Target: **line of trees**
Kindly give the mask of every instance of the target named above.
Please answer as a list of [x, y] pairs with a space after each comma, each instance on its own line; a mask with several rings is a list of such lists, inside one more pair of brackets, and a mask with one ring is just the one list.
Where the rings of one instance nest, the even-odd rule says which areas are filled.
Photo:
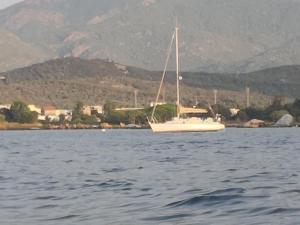
[[[116, 111], [117, 104], [112, 102], [109, 102], [104, 105], [104, 114], [101, 121], [106, 122], [112, 124], [121, 124], [119, 123], [128, 124], [132, 124], [147, 125], [148, 123], [148, 119], [151, 115], [153, 109], [152, 107], [148, 107], [144, 109], [139, 110], [127, 111]], [[171, 104], [167, 104], [158, 106], [156, 111], [155, 116], [157, 120], [162, 122], [163, 121], [169, 120], [174, 117], [175, 114], [176, 116], [176, 109], [175, 105]]]
[[3, 109], [0, 113], [0, 122], [5, 122], [5, 121], [9, 122], [22, 123], [36, 123], [38, 119], [38, 113], [36, 112], [31, 112], [26, 104], [20, 101], [17, 101], [12, 104], [10, 109]]
[[[240, 110], [237, 115], [232, 115], [230, 108], [232, 108], [222, 104], [217, 104], [212, 106], [213, 112], [209, 112], [206, 116], [211, 116], [215, 113], [221, 114], [224, 121], [247, 121], [253, 119], [258, 119], [271, 122], [277, 122], [280, 118], [286, 114], [290, 114], [294, 117], [297, 122], [300, 122], [300, 99], [296, 99], [293, 103], [283, 104], [280, 98], [275, 98], [271, 105], [265, 108], [261, 108], [253, 106], [246, 108]], [[106, 105], [103, 121], [113, 124], [118, 124], [123, 123], [127, 124], [131, 123], [143, 125], [147, 124], [147, 117], [150, 117], [152, 112], [152, 107], [145, 108], [144, 110], [132, 111], [115, 111], [113, 103], [111, 103]], [[165, 105], [158, 106], [155, 114], [155, 118], [160, 122], [172, 119], [176, 114], [176, 106], [172, 104], [167, 104]], [[206, 107], [203, 105], [199, 105], [200, 108]]]
[[246, 121], [252, 119], [257, 119], [274, 122], [278, 121], [280, 118], [286, 114], [289, 114], [293, 116], [297, 122], [300, 122], [300, 99], [296, 99], [293, 103], [283, 104], [281, 99], [279, 98], [275, 98], [272, 104], [265, 108], [251, 107], [246, 108], [241, 110], [238, 114], [236, 118], [242, 121]]
[[[59, 115], [59, 121], [54, 124], [75, 124], [98, 125], [99, 123], [120, 124], [131, 124], [148, 125], [148, 119], [151, 115], [153, 107], [148, 107], [144, 109], [131, 111], [118, 111], [114, 110], [119, 106], [113, 102], [109, 102], [104, 105], [104, 114], [99, 114], [96, 112], [92, 112], [92, 115], [88, 115], [84, 114], [83, 109], [84, 106], [82, 102], [77, 102], [72, 111], [72, 121], [67, 121], [64, 115]], [[247, 121], [253, 119], [259, 119], [272, 122], [275, 122], [286, 114], [291, 114], [297, 122], [300, 122], [300, 99], [296, 99], [293, 103], [283, 104], [280, 98], [275, 98], [272, 104], [265, 108], [251, 107], [241, 109], [237, 115], [233, 116], [230, 111], [230, 107], [219, 104], [212, 106], [214, 112], [221, 114], [224, 120]], [[38, 114], [35, 112], [31, 112], [26, 104], [20, 101], [16, 101], [11, 106], [10, 110], [4, 109], [0, 112], [0, 122], [33, 123], [38, 122]], [[158, 106], [154, 117], [160, 122], [169, 120], [176, 115], [176, 106], [173, 104], [167, 104]], [[44, 123], [52, 123], [46, 120]], [[212, 116], [211, 114], [206, 116]]]

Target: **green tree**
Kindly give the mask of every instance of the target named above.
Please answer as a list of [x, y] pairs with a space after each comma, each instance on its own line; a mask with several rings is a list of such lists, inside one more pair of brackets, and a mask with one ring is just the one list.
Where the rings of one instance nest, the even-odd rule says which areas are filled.
[[237, 115], [238, 116], [236, 116], [238, 120], [243, 121], [248, 121], [249, 119], [248, 115], [247, 114], [244, 109], [242, 110], [240, 110]]
[[118, 124], [127, 122], [126, 121], [126, 113], [123, 111], [111, 111], [106, 117], [106, 122], [113, 124]]
[[135, 111], [130, 111], [126, 113], [126, 122], [124, 123], [129, 124], [145, 124], [147, 123], [147, 119], [146, 112], [145, 110], [133, 110]]
[[99, 123], [99, 120], [96, 115], [90, 115], [92, 116], [86, 115], [82, 115], [81, 118], [82, 123], [85, 124], [91, 125], [95, 125]]
[[6, 122], [7, 121], [10, 119], [11, 115], [10, 114], [10, 110], [5, 108], [4, 108], [0, 110], [0, 114], [4, 116]]
[[296, 99], [292, 104], [286, 104], [285, 107], [286, 110], [290, 112], [289, 113], [295, 117], [299, 117], [300, 115], [300, 99]]
[[232, 119], [230, 109], [224, 105], [218, 104], [217, 105], [213, 105], [212, 108], [213, 109], [215, 113], [221, 114], [221, 116], [227, 120], [228, 120]]
[[[172, 104], [163, 104], [165, 105], [161, 105], [157, 106], [155, 113], [155, 117], [158, 122], [164, 122], [170, 120], [176, 115], [176, 111], [177, 111], [176, 105]], [[147, 116], [150, 117], [152, 113], [153, 108], [147, 108], [145, 111]]]
[[271, 105], [266, 108], [265, 111], [269, 116], [272, 112], [277, 111], [284, 109], [284, 106], [282, 104], [282, 98], [280, 97], [275, 97]]
[[260, 108], [253, 107], [249, 107], [245, 109], [245, 113], [246, 113], [249, 119], [256, 119], [263, 120], [267, 120], [269, 119], [269, 115], [264, 109]]
[[65, 124], [66, 120], [66, 118], [64, 114], [60, 114], [59, 117], [59, 124]]
[[293, 104], [294, 107], [300, 109], [300, 99], [296, 99]]
[[9, 116], [9, 120], [10, 122], [25, 123], [33, 123], [37, 121], [38, 115], [36, 112], [31, 112], [26, 104], [20, 101], [17, 101], [13, 103], [10, 109]]
[[81, 118], [83, 115], [83, 108], [84, 106], [82, 102], [77, 102], [72, 112], [72, 123], [77, 124], [82, 123], [82, 118]]
[[114, 112], [117, 107], [117, 103], [113, 102], [108, 102], [104, 104], [103, 109], [105, 116], [107, 116], [111, 114], [113, 112]]
[[0, 115], [0, 123], [6, 122], [5, 121], [5, 115], [1, 114]]

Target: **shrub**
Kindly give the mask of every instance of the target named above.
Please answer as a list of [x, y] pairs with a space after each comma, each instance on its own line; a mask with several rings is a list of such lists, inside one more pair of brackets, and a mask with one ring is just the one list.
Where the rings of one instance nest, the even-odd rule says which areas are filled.
[[83, 124], [92, 125], [98, 124], [98, 118], [94, 115], [91, 116], [87, 115], [82, 115], [81, 118], [81, 120]]
[[237, 115], [237, 119], [243, 121], [248, 121], [249, 119], [249, 118], [246, 112], [244, 111], [246, 110], [240, 110]]
[[246, 113], [249, 119], [256, 119], [265, 120], [269, 119], [269, 117], [267, 113], [264, 109], [252, 107], [250, 107], [245, 109], [245, 113]]
[[213, 105], [212, 108], [213, 109], [215, 113], [221, 114], [221, 116], [227, 120], [228, 120], [232, 119], [230, 109], [227, 107], [223, 105], [219, 104], [215, 105]]
[[0, 123], [6, 122], [5, 121], [5, 116], [2, 114], [0, 114]]

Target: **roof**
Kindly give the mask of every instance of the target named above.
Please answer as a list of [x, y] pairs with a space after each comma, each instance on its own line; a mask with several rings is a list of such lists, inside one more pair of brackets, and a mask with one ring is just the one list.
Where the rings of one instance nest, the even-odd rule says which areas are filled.
[[43, 106], [43, 108], [41, 108], [45, 111], [54, 110], [56, 110], [56, 107], [49, 105], [47, 106]]

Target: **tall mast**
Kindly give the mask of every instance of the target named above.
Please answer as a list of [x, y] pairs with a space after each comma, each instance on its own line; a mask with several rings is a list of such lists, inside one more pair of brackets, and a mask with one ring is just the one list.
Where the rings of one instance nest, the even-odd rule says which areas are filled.
[[151, 117], [151, 122], [155, 121], [154, 120], [154, 116], [158, 102], [160, 95], [164, 80], [167, 70], [168, 63], [171, 55], [173, 45], [175, 37], [175, 32], [176, 34], [175, 30], [174, 33], [173, 33], [171, 41], [168, 49], [167, 56], [165, 64], [165, 66], [161, 80], [159, 88], [156, 99], [155, 104], [153, 108], [152, 114]]
[[179, 57], [178, 42], [179, 42], [178, 39], [178, 33], [179, 29], [177, 25], [176, 26], [176, 33], [175, 31], [176, 35], [176, 69], [177, 91], [177, 116], [179, 119], [180, 115], [180, 95], [179, 90], [180, 92], [179, 87]]

